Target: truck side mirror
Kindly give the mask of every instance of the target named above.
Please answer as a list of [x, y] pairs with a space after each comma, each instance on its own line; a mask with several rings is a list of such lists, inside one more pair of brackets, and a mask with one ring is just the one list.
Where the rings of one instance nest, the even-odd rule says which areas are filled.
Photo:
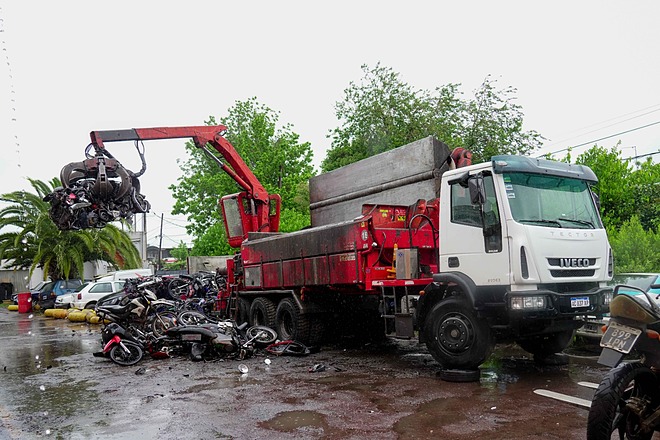
[[470, 195], [471, 203], [481, 205], [486, 201], [486, 197], [483, 182], [483, 178], [480, 174], [469, 179], [468, 183], [468, 187]]

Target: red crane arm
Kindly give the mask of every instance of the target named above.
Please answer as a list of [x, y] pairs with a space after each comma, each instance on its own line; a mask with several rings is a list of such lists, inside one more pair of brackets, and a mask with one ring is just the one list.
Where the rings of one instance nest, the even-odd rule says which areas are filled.
[[94, 131], [90, 133], [91, 142], [99, 149], [105, 149], [104, 143], [122, 141], [136, 141], [183, 138], [191, 138], [198, 148], [204, 148], [208, 143], [223, 156], [230, 166], [218, 161], [219, 166], [236, 181], [248, 194], [250, 198], [268, 205], [269, 201], [269, 194], [232, 145], [223, 135], [228, 129], [222, 125], [212, 126], [165, 127], [99, 131]]

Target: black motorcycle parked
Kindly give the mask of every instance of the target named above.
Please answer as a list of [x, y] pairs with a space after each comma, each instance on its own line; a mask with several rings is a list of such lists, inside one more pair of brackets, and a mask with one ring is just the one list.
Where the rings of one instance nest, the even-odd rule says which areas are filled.
[[222, 357], [231, 357], [237, 359], [243, 359], [253, 356], [257, 348], [265, 347], [273, 343], [277, 338], [277, 333], [271, 328], [263, 326], [254, 326], [246, 329], [247, 322], [237, 326], [236, 321], [227, 320], [212, 324], [178, 326], [167, 329], [164, 337], [159, 338], [159, 342], [166, 346], [189, 354], [192, 360], [197, 361]]
[[[660, 430], [660, 309], [653, 296], [642, 290], [631, 286], [617, 285], [614, 290], [614, 296], [610, 306], [610, 321], [601, 341], [602, 351], [598, 362], [612, 368], [601, 382], [593, 398], [588, 417], [587, 440], [601, 440], [610, 439], [617, 432], [620, 439], [650, 440], [655, 432]], [[624, 357], [634, 351], [641, 359], [622, 363]], [[655, 285], [651, 288], [660, 288], [660, 285]]]

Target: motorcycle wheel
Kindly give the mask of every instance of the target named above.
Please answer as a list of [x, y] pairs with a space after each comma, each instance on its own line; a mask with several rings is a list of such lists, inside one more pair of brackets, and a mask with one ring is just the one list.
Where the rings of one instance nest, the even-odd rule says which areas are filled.
[[188, 280], [180, 278], [173, 278], [167, 285], [167, 290], [171, 298], [175, 300], [180, 300], [182, 296], [187, 294], [190, 286], [190, 282]]
[[175, 313], [169, 312], [162, 312], [155, 315], [151, 324], [152, 331], [155, 337], [159, 337], [164, 336], [167, 330], [177, 325], [177, 317]]
[[199, 312], [193, 311], [184, 311], [178, 315], [178, 320], [180, 324], [185, 325], [197, 325], [209, 323], [213, 323], [213, 321], [205, 315]]
[[246, 334], [248, 340], [252, 340], [255, 346], [261, 347], [265, 347], [272, 344], [276, 341], [278, 336], [277, 332], [269, 327], [263, 326], [253, 326], [247, 329]]
[[[618, 438], [625, 438], [637, 440], [649, 440], [653, 435], [653, 431], [647, 432], [642, 431], [639, 417], [627, 407], [628, 402], [633, 400], [644, 405], [646, 411], [652, 414], [660, 402], [660, 391], [658, 387], [658, 379], [651, 369], [639, 362], [634, 362], [621, 365], [613, 369], [604, 377], [595, 394], [588, 414], [587, 433], [587, 440], [608, 440], [613, 437]], [[650, 403], [643, 403], [645, 398]]]
[[110, 352], [110, 357], [112, 361], [119, 365], [126, 366], [130, 366], [138, 363], [143, 358], [143, 351], [140, 346], [129, 341], [122, 341], [122, 343], [114, 346]]

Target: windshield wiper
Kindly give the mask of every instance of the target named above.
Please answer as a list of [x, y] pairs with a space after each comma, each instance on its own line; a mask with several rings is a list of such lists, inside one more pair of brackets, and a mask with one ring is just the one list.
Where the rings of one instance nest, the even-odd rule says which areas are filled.
[[518, 222], [533, 223], [550, 224], [561, 228], [562, 227], [558, 220], [536, 219], [520, 219], [522, 220], [518, 220]]
[[567, 219], [562, 218], [557, 220], [574, 223], [582, 225], [587, 226], [592, 229], [595, 229], [594, 224], [591, 222], [582, 220], [568, 219]]

